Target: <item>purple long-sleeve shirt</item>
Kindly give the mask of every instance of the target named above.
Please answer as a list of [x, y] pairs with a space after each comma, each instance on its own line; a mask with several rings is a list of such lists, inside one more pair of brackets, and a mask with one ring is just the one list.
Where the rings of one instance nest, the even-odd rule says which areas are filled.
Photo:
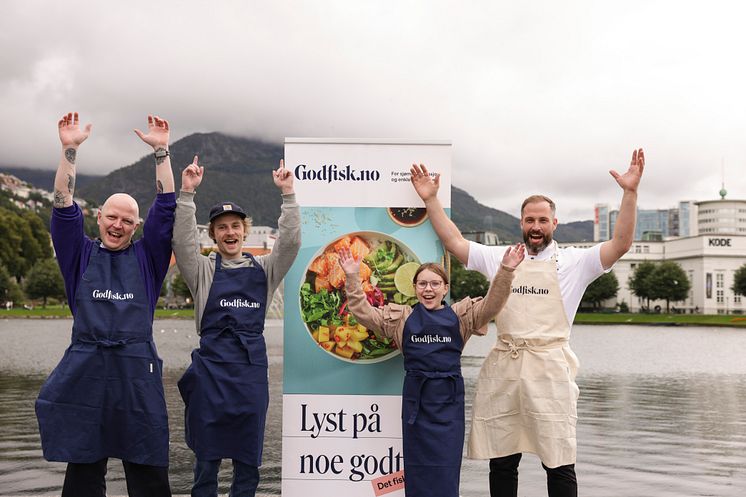
[[[156, 196], [143, 226], [143, 237], [134, 242], [133, 246], [139, 265], [152, 315], [159, 297], [161, 286], [168, 270], [171, 256], [171, 242], [176, 202], [176, 193], [163, 193]], [[65, 284], [68, 301], [73, 317], [76, 315], [75, 293], [79, 282], [88, 265], [93, 246], [101, 241], [91, 239], [84, 234], [83, 213], [76, 202], [72, 206], [63, 208], [54, 208], [52, 212], [50, 231], [58, 262]], [[109, 251], [116, 257], [125, 251]]]

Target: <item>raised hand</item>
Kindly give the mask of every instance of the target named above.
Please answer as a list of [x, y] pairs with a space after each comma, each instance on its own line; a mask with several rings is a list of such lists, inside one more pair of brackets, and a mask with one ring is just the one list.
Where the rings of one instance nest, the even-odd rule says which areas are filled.
[[502, 264], [508, 267], [515, 269], [523, 260], [525, 256], [525, 246], [523, 243], [519, 243], [514, 246], [509, 246], [505, 252], [502, 260]]
[[148, 115], [148, 133], [144, 134], [141, 130], [137, 129], [133, 130], [138, 136], [141, 139], [156, 150], [160, 148], [167, 149], [168, 147], [170, 130], [168, 121], [157, 116]]
[[[77, 112], [71, 112], [62, 117], [58, 122], [58, 127], [59, 135], [63, 148], [67, 148], [71, 147], [76, 148], [89, 137], [92, 128], [92, 124], [87, 124], [84, 129], [81, 129], [79, 125], [79, 116]], [[70, 162], [74, 164], [74, 158]]]
[[622, 176], [616, 170], [610, 170], [609, 172], [621, 187], [626, 191], [636, 192], [644, 170], [645, 165], [645, 161], [643, 149], [633, 150], [631, 162], [628, 170]]
[[204, 171], [204, 167], [198, 165], [198, 156], [195, 155], [192, 163], [185, 167], [182, 173], [182, 180], [181, 191], [194, 192], [201, 183]]
[[431, 178], [427, 169], [424, 164], [413, 164], [410, 170], [411, 175], [410, 179], [419, 197], [424, 201], [437, 197], [439, 186], [440, 175], [436, 174], [434, 178]]
[[292, 173], [285, 168], [283, 159], [280, 159], [280, 161], [278, 169], [273, 171], [273, 180], [276, 186], [281, 189], [281, 193], [285, 194], [294, 193], [293, 181], [293, 177]]
[[343, 248], [338, 251], [340, 265], [346, 274], [352, 274], [359, 271], [360, 267], [360, 260], [356, 260], [348, 248]]

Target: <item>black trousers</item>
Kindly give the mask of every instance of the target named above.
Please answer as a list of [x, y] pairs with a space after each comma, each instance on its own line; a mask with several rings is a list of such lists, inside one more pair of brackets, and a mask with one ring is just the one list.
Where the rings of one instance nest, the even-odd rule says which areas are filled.
[[[508, 456], [491, 459], [489, 479], [491, 497], [517, 497], [518, 483], [518, 468], [522, 455], [519, 453]], [[541, 463], [547, 474], [548, 497], [577, 497], [577, 485], [574, 464], [562, 466], [555, 468], [549, 468]]]
[[[62, 497], [106, 497], [106, 484], [105, 479], [108, 457], [95, 462], [82, 464], [76, 463], [68, 463], [62, 491]], [[126, 461], [122, 461], [125, 473], [128, 495], [132, 497], [172, 497], [168, 478], [168, 467], [163, 467], [138, 464]]]

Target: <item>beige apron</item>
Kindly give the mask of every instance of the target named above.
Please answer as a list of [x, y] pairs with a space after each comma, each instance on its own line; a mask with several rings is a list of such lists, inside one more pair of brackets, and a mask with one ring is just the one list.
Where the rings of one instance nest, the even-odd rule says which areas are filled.
[[497, 343], [485, 360], [478, 378], [467, 457], [474, 459], [488, 459], [526, 452], [537, 454], [544, 464], [551, 468], [576, 463], [576, 432], [578, 387], [574, 381], [579, 363], [568, 343], [570, 330], [559, 288], [555, 247], [555, 253], [549, 261], [526, 259], [516, 269], [510, 298], [496, 319], [498, 334]]

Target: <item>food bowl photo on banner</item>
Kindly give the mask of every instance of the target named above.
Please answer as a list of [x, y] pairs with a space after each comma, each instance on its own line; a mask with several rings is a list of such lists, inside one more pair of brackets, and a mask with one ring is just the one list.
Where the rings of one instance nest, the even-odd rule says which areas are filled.
[[338, 250], [349, 249], [355, 258], [360, 260], [360, 276], [366, 297], [373, 306], [380, 307], [388, 303], [411, 305], [417, 302], [413, 282], [414, 275], [421, 262], [412, 250], [399, 240], [387, 234], [371, 231], [357, 231], [338, 237], [323, 245], [313, 257], [303, 274], [299, 294], [301, 319], [305, 324], [310, 345], [314, 345], [340, 360], [360, 364], [370, 364], [384, 361], [400, 353], [393, 340], [359, 324], [348, 310], [345, 292], [345, 273], [339, 262]]

